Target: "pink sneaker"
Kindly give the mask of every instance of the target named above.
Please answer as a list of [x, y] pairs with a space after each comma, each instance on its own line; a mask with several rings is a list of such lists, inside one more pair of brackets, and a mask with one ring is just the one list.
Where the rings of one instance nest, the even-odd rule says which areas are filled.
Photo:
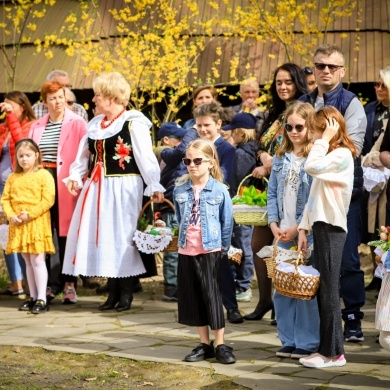
[[65, 304], [72, 304], [77, 303], [77, 297], [76, 292], [73, 287], [68, 287], [64, 293], [62, 300], [62, 303]]
[[299, 362], [306, 367], [313, 368], [318, 368], [339, 367], [343, 366], [346, 364], [346, 360], [344, 356], [345, 355], [341, 355], [336, 359], [331, 359], [324, 356], [318, 353], [314, 353], [316, 354], [313, 354], [308, 357], [306, 357], [299, 359]]

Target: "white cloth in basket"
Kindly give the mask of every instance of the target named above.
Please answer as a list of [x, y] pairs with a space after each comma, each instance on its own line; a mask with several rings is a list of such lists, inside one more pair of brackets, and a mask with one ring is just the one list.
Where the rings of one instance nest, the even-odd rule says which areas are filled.
[[[320, 272], [311, 266], [299, 265], [298, 268], [298, 274], [304, 276], [320, 276]], [[295, 265], [293, 264], [281, 262], [281, 263], [277, 265], [276, 269], [287, 273], [295, 273]]]
[[0, 245], [2, 246], [3, 250], [5, 250], [7, 245], [8, 240], [9, 226], [8, 224], [1, 224], [0, 227]]
[[364, 185], [365, 189], [369, 192], [373, 192], [378, 193], [383, 189], [387, 182], [390, 176], [390, 170], [386, 168], [382, 169], [373, 168], [369, 167], [363, 167], [363, 171]]
[[133, 239], [139, 251], [145, 253], [149, 254], [153, 254], [161, 252], [167, 247], [172, 240], [172, 235], [158, 235], [156, 236], [149, 234], [136, 230], [134, 234]]
[[[276, 264], [289, 260], [293, 260], [297, 259], [299, 253], [298, 251], [290, 250], [285, 249], [277, 246]], [[256, 254], [261, 258], [268, 258], [273, 257], [274, 246], [273, 245], [271, 246], [265, 246]], [[304, 258], [307, 259], [310, 257], [312, 250], [312, 244], [308, 249], [304, 255]]]
[[267, 208], [265, 205], [264, 207], [260, 206], [243, 204], [234, 204], [233, 207], [233, 213], [238, 212], [261, 212], [265, 213], [266, 216], [267, 214]]

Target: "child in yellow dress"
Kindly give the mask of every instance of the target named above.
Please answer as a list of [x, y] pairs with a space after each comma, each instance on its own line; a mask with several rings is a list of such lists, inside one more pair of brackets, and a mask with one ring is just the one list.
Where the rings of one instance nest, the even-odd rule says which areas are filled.
[[50, 173], [41, 166], [42, 162], [38, 145], [31, 139], [23, 139], [16, 143], [16, 170], [7, 179], [1, 200], [2, 208], [9, 222], [9, 236], [5, 254], [14, 253], [21, 253], [26, 263], [27, 279], [31, 298], [22, 304], [18, 309], [38, 314], [47, 311], [46, 296], [46, 288], [48, 276], [45, 260], [46, 254], [53, 254], [55, 251], [52, 238], [49, 208], [54, 204], [55, 196], [55, 187], [54, 180]]

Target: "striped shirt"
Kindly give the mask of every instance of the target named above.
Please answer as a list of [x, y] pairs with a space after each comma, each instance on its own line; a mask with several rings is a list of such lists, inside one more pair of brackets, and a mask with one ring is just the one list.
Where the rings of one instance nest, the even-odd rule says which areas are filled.
[[46, 126], [39, 144], [40, 149], [42, 156], [42, 161], [47, 162], [52, 162], [57, 163], [57, 154], [58, 146], [62, 124], [62, 121], [58, 122], [52, 122], [49, 120]]
[[[45, 107], [43, 103], [37, 103], [32, 106], [33, 110], [36, 118], [38, 119], [42, 117], [48, 113], [48, 109]], [[80, 116], [87, 122], [88, 122], [88, 115], [86, 111], [83, 106], [77, 103], [74, 103], [72, 107], [72, 111], [76, 114]]]

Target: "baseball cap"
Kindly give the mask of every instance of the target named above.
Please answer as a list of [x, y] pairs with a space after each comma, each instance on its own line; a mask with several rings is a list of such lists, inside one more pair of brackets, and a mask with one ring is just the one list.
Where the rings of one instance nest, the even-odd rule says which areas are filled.
[[255, 129], [257, 120], [256, 117], [249, 113], [239, 113], [235, 115], [234, 115], [230, 123], [222, 127], [222, 130], [233, 130], [237, 128], [250, 129]]
[[157, 133], [157, 138], [160, 140], [164, 138], [165, 136], [179, 138], [183, 138], [187, 131], [184, 129], [178, 124], [174, 122], [165, 122], [160, 128]]

